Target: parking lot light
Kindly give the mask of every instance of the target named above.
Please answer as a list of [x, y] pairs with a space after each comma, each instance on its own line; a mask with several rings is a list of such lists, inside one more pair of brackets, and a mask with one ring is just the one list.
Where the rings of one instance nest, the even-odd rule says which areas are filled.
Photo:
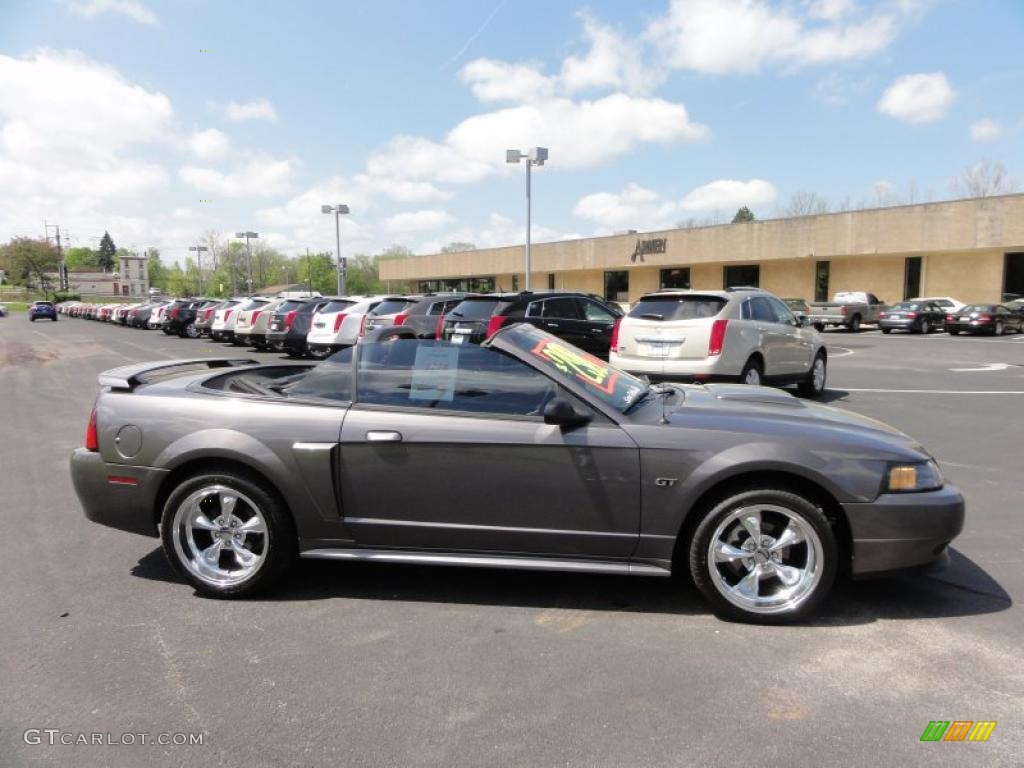
[[337, 293], [340, 297], [346, 295], [346, 287], [345, 283], [346, 273], [346, 266], [341, 257], [340, 242], [340, 215], [349, 214], [350, 210], [347, 204], [343, 204], [329, 205], [325, 204], [321, 206], [322, 213], [327, 214], [334, 213], [336, 225], [336, 247], [337, 269]]
[[526, 159], [526, 199], [527, 203], [525, 257], [525, 291], [531, 291], [531, 166], [542, 166], [548, 158], [548, 149], [543, 147], [535, 147], [524, 153], [517, 149], [506, 149], [506, 163], [517, 164], [521, 160]]
[[246, 243], [247, 257], [247, 286], [248, 288], [247, 295], [251, 296], [253, 291], [251, 245], [250, 244], [250, 239], [255, 239], [259, 237], [258, 233], [246, 231], [247, 232], [237, 232], [235, 236], [239, 239], [245, 239]]

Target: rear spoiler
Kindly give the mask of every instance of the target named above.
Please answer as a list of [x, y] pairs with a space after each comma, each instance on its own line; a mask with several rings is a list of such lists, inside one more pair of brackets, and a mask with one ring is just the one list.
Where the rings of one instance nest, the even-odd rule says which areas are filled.
[[172, 369], [204, 366], [209, 369], [251, 365], [258, 365], [259, 361], [249, 358], [199, 358], [138, 363], [112, 369], [99, 374], [98, 381], [100, 386], [120, 390], [131, 391], [139, 385], [145, 383], [144, 377], [155, 372], [166, 372]]

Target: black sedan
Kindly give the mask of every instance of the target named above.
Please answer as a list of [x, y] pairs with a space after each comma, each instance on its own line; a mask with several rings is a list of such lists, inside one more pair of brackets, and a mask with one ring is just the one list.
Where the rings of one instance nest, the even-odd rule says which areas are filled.
[[998, 304], [976, 304], [963, 307], [955, 313], [946, 315], [946, 328], [951, 335], [957, 335], [962, 332], [1000, 336], [1007, 332], [1017, 333], [1024, 330], [1024, 315], [1019, 314], [1012, 311], [1004, 305]]
[[946, 313], [944, 309], [934, 302], [921, 302], [903, 301], [880, 313], [878, 323], [879, 327], [884, 334], [889, 334], [893, 330], [904, 330], [908, 332], [927, 334], [934, 330], [941, 330], [946, 322]]

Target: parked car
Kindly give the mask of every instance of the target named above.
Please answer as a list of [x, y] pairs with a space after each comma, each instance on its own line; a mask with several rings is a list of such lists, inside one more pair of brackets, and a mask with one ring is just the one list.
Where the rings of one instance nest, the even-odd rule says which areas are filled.
[[283, 301], [266, 297], [252, 297], [245, 306], [238, 308], [233, 344], [244, 345], [262, 346], [265, 330], [254, 336], [253, 333], [256, 329], [256, 325], [264, 314], [272, 312], [274, 308]]
[[333, 299], [314, 314], [307, 340], [307, 349], [312, 358], [321, 359], [338, 350], [355, 344], [359, 338], [367, 313], [376, 307], [386, 296], [353, 296]]
[[810, 314], [810, 306], [807, 301], [801, 298], [782, 298], [781, 300], [798, 317], [802, 315], [806, 316]]
[[934, 302], [916, 301], [906, 301], [898, 303], [883, 311], [879, 315], [878, 325], [883, 334], [889, 334], [893, 330], [904, 330], [911, 333], [919, 333], [927, 335], [933, 330], [942, 330], [945, 324], [946, 312], [941, 306]]
[[151, 330], [158, 329], [162, 329], [164, 326], [165, 315], [168, 309], [176, 300], [174, 299], [165, 299], [163, 303], [154, 307], [146, 324], [146, 328]]
[[1024, 299], [1015, 299], [1004, 304], [1010, 311], [1016, 314], [1024, 315]]
[[314, 314], [321, 308], [331, 301], [331, 297], [318, 296], [309, 298], [292, 298], [279, 305], [269, 319], [266, 337], [268, 347], [281, 350], [292, 357], [301, 358], [307, 354], [306, 340]]
[[250, 300], [246, 297], [237, 297], [214, 312], [214, 320], [210, 329], [210, 338], [216, 341], [233, 342], [235, 324], [238, 313]]
[[607, 358], [616, 322], [623, 316], [619, 307], [591, 294], [564, 291], [486, 294], [467, 297], [441, 318], [438, 337], [458, 343], [482, 343], [506, 323], [525, 322], [545, 330], [594, 355]]
[[75, 449], [70, 464], [74, 487], [87, 518], [102, 525], [161, 538], [166, 556], [179, 574], [201, 594], [225, 598], [246, 596], [279, 583], [295, 557], [663, 576], [685, 572], [715, 611], [731, 619], [774, 624], [804, 618], [820, 604], [839, 575], [868, 576], [941, 559], [964, 525], [964, 500], [917, 441], [871, 418], [798, 400], [782, 391], [725, 384], [652, 386], [527, 323], [501, 328], [482, 346], [416, 339], [408, 328], [384, 328], [319, 365], [205, 359], [134, 364], [103, 373], [83, 448]]
[[885, 303], [873, 294], [861, 291], [835, 293], [831, 302], [823, 303], [812, 303], [810, 306], [809, 321], [819, 332], [830, 326], [841, 326], [854, 333], [859, 332], [862, 324], [876, 324], [880, 314], [886, 307]]
[[954, 312], [966, 305], [953, 297], [914, 297], [906, 300], [911, 302], [922, 303], [931, 302], [937, 304], [947, 313]]
[[182, 335], [185, 328], [194, 321], [195, 315], [194, 306], [198, 300], [192, 298], [182, 298], [174, 300], [164, 311], [162, 331], [168, 335]]
[[6, 317], [8, 313], [8, 310], [5, 304], [1, 303], [0, 304], [0, 317]]
[[148, 327], [149, 320], [153, 313], [157, 308], [165, 305], [165, 302], [159, 300], [147, 302], [129, 313], [128, 323], [131, 327], [144, 329]]
[[198, 336], [203, 336], [208, 335], [213, 324], [215, 312], [230, 304], [230, 300], [211, 300], [211, 302], [204, 306], [197, 314], [194, 324], [194, 328]]
[[[458, 293], [425, 294], [407, 305], [401, 313], [393, 316], [391, 323], [412, 329], [419, 338], [436, 338], [441, 317], [450, 311], [468, 296], [476, 294]], [[384, 325], [374, 309], [367, 321], [367, 330], [373, 330]]]
[[423, 297], [418, 295], [411, 296], [389, 296], [385, 298], [367, 314], [361, 330], [361, 335], [379, 328], [400, 325], [404, 324], [410, 310], [418, 304]]
[[38, 319], [49, 319], [52, 321], [58, 321], [57, 312], [53, 303], [48, 301], [35, 301], [28, 307], [28, 319], [32, 322]]
[[779, 385], [797, 383], [803, 395], [820, 396], [826, 387], [828, 355], [823, 338], [803, 320], [797, 318], [781, 300], [769, 293], [758, 289], [733, 289], [722, 291], [700, 291], [679, 289], [648, 294], [641, 298], [617, 327], [609, 360], [615, 366], [657, 381], [710, 380], [736, 381], [753, 385], [768, 383]]
[[946, 316], [946, 329], [952, 335], [957, 335], [962, 332], [977, 334], [981, 333], [990, 335], [1001, 336], [1008, 331], [1014, 333], [1021, 332], [1024, 327], [1024, 315], [1014, 313], [1007, 306], [992, 304], [976, 304], [964, 306], [956, 313], [952, 313]]

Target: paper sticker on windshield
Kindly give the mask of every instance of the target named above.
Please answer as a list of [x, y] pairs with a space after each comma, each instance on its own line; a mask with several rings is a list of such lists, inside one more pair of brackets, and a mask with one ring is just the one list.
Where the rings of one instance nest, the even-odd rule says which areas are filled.
[[417, 349], [412, 372], [411, 389], [408, 399], [453, 402], [458, 368], [459, 348], [421, 345]]
[[536, 356], [550, 363], [565, 374], [574, 377], [591, 386], [609, 395], [613, 394], [618, 374], [605, 363], [597, 358], [555, 341], [543, 339], [530, 351]]

